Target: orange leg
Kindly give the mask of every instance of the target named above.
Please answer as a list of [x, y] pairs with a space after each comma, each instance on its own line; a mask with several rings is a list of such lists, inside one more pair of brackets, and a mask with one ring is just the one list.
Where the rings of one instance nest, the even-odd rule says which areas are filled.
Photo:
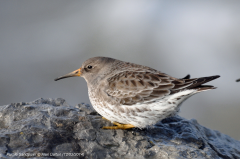
[[[117, 126], [105, 126], [101, 129], [122, 129], [122, 130], [134, 128], [136, 126], [134, 126], [130, 124], [122, 124], [115, 122], [112, 123]], [[106, 120], [110, 121], [104, 117], [101, 118]]]

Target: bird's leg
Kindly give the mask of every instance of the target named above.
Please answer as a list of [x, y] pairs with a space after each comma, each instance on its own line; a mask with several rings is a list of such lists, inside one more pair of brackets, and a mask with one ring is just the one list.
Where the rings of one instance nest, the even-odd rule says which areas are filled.
[[105, 120], [112, 122], [104, 117], [101, 118]]
[[[122, 130], [134, 128], [136, 126], [134, 126], [130, 124], [122, 124], [115, 122], [112, 123], [117, 126], [105, 126], [101, 128], [104, 129], [122, 129]], [[110, 121], [104, 117], [101, 118], [106, 120]]]
[[134, 126], [130, 124], [122, 124], [114, 122], [113, 123], [114, 125], [118, 125], [116, 126], [105, 126], [101, 128], [104, 129], [122, 129], [122, 130], [134, 128], [136, 126]]

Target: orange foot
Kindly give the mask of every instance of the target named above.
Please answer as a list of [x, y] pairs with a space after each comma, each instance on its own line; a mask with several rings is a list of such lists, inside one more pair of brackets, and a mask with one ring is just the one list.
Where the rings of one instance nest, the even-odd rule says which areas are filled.
[[[112, 123], [117, 126], [105, 126], [101, 129], [120, 129], [124, 130], [133, 128], [136, 127], [130, 124], [122, 124], [115, 122]], [[104, 117], [101, 118], [106, 120], [110, 121]]]

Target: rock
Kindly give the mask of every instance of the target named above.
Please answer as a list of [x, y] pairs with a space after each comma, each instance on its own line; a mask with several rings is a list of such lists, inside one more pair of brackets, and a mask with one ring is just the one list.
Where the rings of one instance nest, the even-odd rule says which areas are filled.
[[91, 106], [86, 104], [79, 104], [75, 107], [68, 105], [64, 99], [59, 98], [57, 99], [41, 99], [31, 102], [23, 102], [0, 106], [0, 158], [6, 159], [13, 158], [52, 158], [73, 158], [71, 159], [84, 158], [102, 159], [109, 158], [133, 158], [142, 159], [146, 158], [159, 159], [176, 158], [180, 159], [191, 158], [203, 158], [216, 159], [221, 158], [228, 159], [240, 158], [240, 142], [233, 139], [232, 138], [217, 131], [206, 128], [198, 124], [196, 120], [187, 120], [178, 116], [165, 119], [154, 126], [142, 130], [136, 128], [128, 130], [104, 130], [100, 127], [111, 125], [109, 121], [101, 119], [97, 112], [93, 110]]

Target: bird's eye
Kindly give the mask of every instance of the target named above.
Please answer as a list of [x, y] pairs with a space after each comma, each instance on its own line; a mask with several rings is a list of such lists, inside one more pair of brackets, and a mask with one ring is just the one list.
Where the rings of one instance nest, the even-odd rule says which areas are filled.
[[92, 66], [90, 65], [87, 66], [88, 69], [92, 69]]

